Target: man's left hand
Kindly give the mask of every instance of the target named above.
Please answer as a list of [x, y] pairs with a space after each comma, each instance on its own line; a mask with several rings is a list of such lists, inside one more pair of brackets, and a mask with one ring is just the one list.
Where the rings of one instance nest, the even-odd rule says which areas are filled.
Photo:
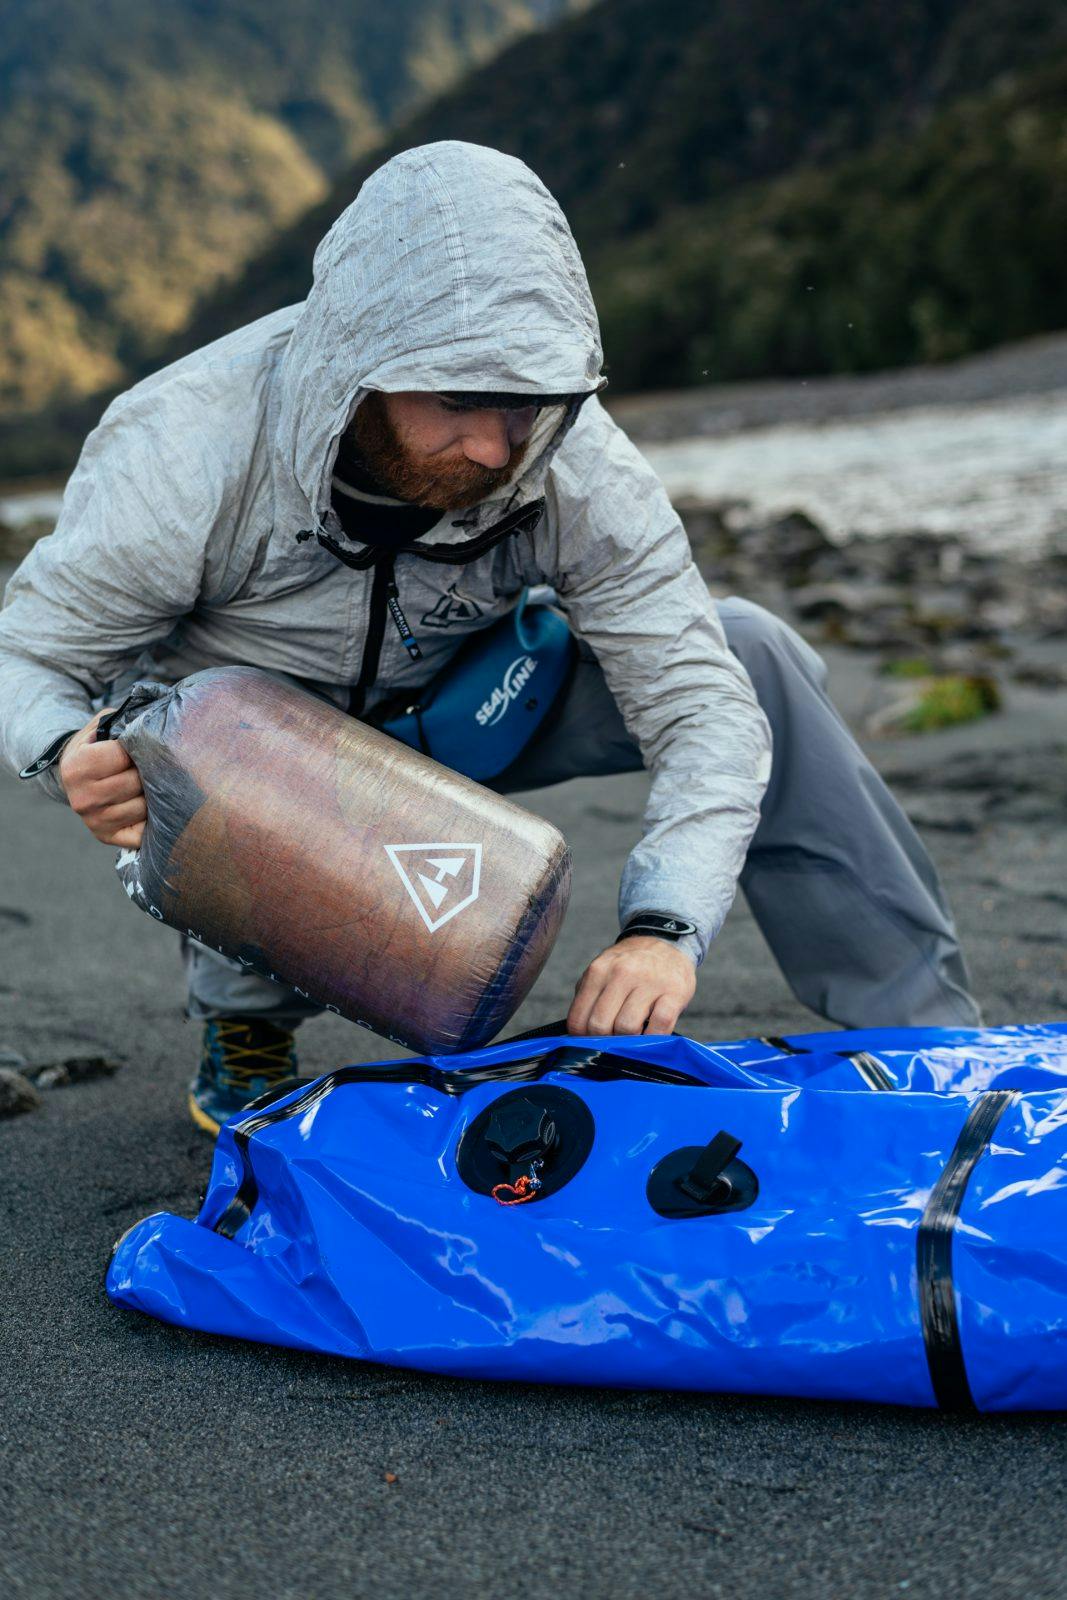
[[696, 983], [695, 965], [688, 955], [670, 942], [654, 937], [634, 936], [611, 946], [593, 961], [580, 979], [567, 1019], [567, 1030], [574, 1035], [669, 1034], [674, 1030], [676, 1022], [694, 995]]

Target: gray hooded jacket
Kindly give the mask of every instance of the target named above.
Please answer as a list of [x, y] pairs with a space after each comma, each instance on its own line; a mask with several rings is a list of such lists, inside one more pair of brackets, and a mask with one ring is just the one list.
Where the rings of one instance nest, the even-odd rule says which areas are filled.
[[[643, 837], [623, 870], [619, 912], [664, 908], [695, 921], [701, 956], [729, 909], [769, 770], [769, 735], [746, 675], [731, 653], [664, 486], [596, 399], [602, 357], [597, 320], [580, 255], [558, 204], [524, 163], [490, 149], [451, 140], [405, 151], [376, 171], [319, 245], [308, 300], [262, 319], [147, 378], [113, 402], [87, 441], [66, 491], [56, 531], [33, 549], [10, 582], [0, 620], [0, 741], [4, 758], [16, 770], [31, 764], [56, 737], [87, 722], [91, 701], [132, 671], [172, 680], [209, 665], [247, 664], [295, 675], [343, 702], [360, 669], [373, 574], [345, 566], [327, 546], [346, 542], [329, 498], [338, 440], [366, 392], [463, 390], [584, 396], [539, 412], [524, 463], [514, 480], [469, 512], [446, 514], [423, 540], [435, 559], [401, 553], [395, 568], [400, 597], [424, 653], [413, 662], [389, 627], [368, 709], [388, 693], [429, 682], [472, 629], [488, 626], [511, 607], [525, 584], [551, 584], [576, 633], [590, 645], [653, 778]], [[454, 585], [472, 601], [448, 628], [419, 626]], [[520, 527], [473, 561], [448, 560], [508, 517]], [[53, 771], [36, 780], [61, 796]]]

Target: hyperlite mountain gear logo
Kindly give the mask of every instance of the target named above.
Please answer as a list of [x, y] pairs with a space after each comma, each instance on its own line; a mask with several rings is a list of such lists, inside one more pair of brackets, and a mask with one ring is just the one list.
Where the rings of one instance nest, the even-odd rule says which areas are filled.
[[476, 900], [479, 893], [482, 845], [478, 844], [462, 844], [438, 842], [388, 845], [385, 849], [428, 930], [433, 933]]
[[432, 609], [424, 614], [421, 620], [423, 626], [447, 628], [451, 623], [472, 620], [482, 615], [482, 609], [475, 600], [458, 592], [456, 583], [452, 583]]
[[478, 724], [483, 727], [491, 727], [502, 720], [511, 705], [518, 697], [537, 668], [537, 658], [524, 653], [513, 660], [506, 669], [502, 682], [493, 689], [492, 694], [475, 713]]

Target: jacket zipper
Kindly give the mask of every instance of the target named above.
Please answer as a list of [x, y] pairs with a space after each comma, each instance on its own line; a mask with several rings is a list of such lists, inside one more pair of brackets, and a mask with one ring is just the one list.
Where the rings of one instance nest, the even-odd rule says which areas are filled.
[[366, 635], [358, 678], [350, 693], [349, 714], [356, 717], [362, 714], [368, 693], [376, 678], [379, 666], [387, 616], [391, 615], [405, 649], [413, 660], [421, 659], [422, 652], [411, 631], [399, 602], [399, 593], [395, 578], [395, 552], [385, 552], [375, 560]]
[[[400, 604], [394, 569], [397, 551], [377, 552], [372, 547], [358, 554], [349, 551], [321, 528], [300, 530], [295, 537], [300, 544], [313, 538], [345, 565], [354, 570], [374, 569], [366, 638], [358, 678], [350, 693], [349, 714], [360, 717], [379, 665], [387, 612], [391, 615], [405, 649], [412, 660], [421, 660], [422, 653], [412, 633]], [[421, 546], [417, 541], [404, 549], [428, 561], [446, 564], [463, 564], [482, 555], [509, 535], [532, 531], [544, 516], [545, 500], [541, 498], [513, 511], [480, 535], [458, 546]]]
[[388, 590], [393, 578], [394, 554], [390, 552], [379, 556], [375, 561], [366, 634], [358, 679], [350, 694], [349, 714], [358, 717], [363, 711], [369, 689], [375, 678], [379, 665], [385, 626]]

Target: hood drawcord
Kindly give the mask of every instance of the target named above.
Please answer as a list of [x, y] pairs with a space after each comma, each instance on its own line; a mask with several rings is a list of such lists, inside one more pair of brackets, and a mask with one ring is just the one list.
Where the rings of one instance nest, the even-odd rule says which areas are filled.
[[422, 652], [409, 626], [399, 600], [399, 593], [394, 571], [390, 576], [387, 588], [387, 602], [388, 608], [405, 649], [412, 660], [422, 659]]

